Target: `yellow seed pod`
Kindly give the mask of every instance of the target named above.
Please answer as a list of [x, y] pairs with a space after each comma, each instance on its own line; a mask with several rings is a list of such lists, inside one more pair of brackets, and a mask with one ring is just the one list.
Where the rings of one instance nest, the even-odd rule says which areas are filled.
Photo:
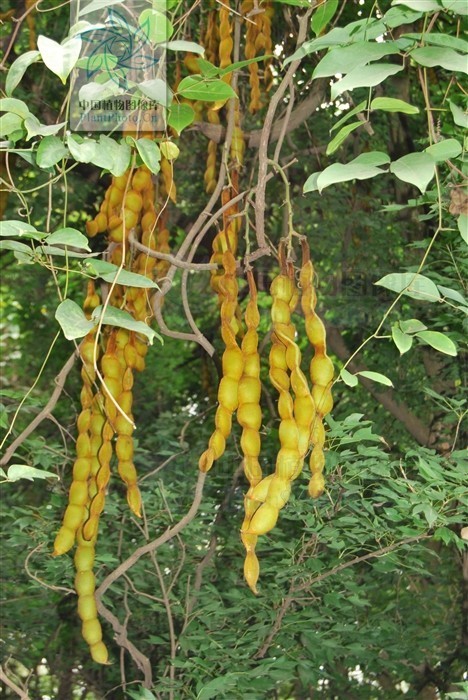
[[102, 389], [105, 396], [111, 395], [116, 400], [122, 392], [122, 384], [120, 380], [116, 378], [110, 377], [109, 378], [105, 377], [105, 381], [102, 386]]
[[269, 373], [271, 382], [276, 389], [281, 392], [286, 392], [289, 390], [290, 382], [288, 373], [286, 371], [279, 369], [275, 367], [272, 367]]
[[260, 454], [261, 444], [260, 436], [257, 430], [253, 430], [249, 428], [244, 428], [241, 438], [241, 448], [244, 454], [256, 457]]
[[225, 349], [222, 360], [223, 375], [231, 377], [237, 380], [241, 379], [244, 367], [244, 362], [243, 353], [239, 347]]
[[92, 435], [102, 435], [103, 428], [106, 422], [105, 416], [101, 413], [93, 412], [90, 424], [90, 431]]
[[83, 410], [79, 415], [77, 421], [77, 425], [78, 433], [83, 433], [89, 430], [90, 425], [91, 421], [91, 411], [89, 408]]
[[269, 355], [269, 359], [270, 365], [276, 367], [285, 371], [288, 369], [288, 364], [286, 360], [286, 351], [284, 346], [276, 344], [271, 347]]
[[255, 552], [251, 551], [247, 552], [244, 563], [244, 576], [246, 581], [253, 592], [257, 595], [257, 590], [256, 585], [258, 581], [260, 571], [259, 562]]
[[75, 589], [79, 597], [80, 596], [90, 596], [94, 595], [95, 587], [95, 577], [94, 573], [90, 570], [76, 572], [75, 581]]
[[141, 193], [134, 190], [129, 190], [126, 194], [124, 200], [123, 207], [127, 210], [129, 210], [137, 214], [140, 212], [143, 206], [143, 201]]
[[131, 510], [137, 517], [141, 518], [141, 513], [142, 503], [140, 491], [136, 485], [130, 485], [127, 491], [127, 501], [129, 506]]
[[121, 478], [127, 485], [136, 483], [137, 479], [137, 473], [134, 465], [132, 461], [125, 461], [121, 460], [123, 461], [119, 461], [118, 468], [119, 474]]
[[124, 373], [122, 380], [122, 386], [124, 391], [128, 391], [132, 389], [134, 383], [134, 379], [132, 369], [128, 367], [127, 368]]
[[131, 422], [123, 415], [119, 414], [116, 419], [115, 424], [116, 431], [119, 435], [130, 436], [132, 435], [134, 428]]
[[73, 481], [85, 481], [88, 479], [91, 469], [91, 460], [87, 457], [85, 458], [79, 458], [75, 460], [73, 468]]
[[275, 300], [286, 302], [288, 304], [293, 295], [294, 287], [293, 283], [290, 277], [282, 274], [276, 276], [272, 282], [270, 287], [270, 291], [272, 296]]
[[122, 372], [121, 368], [120, 363], [116, 356], [109, 353], [107, 353], [102, 356], [101, 361], [101, 366], [103, 374], [107, 378], [115, 378], [120, 379]]
[[240, 403], [237, 412], [237, 417], [240, 424], [241, 425], [257, 431], [260, 429], [262, 422], [262, 414], [260, 405], [253, 403]]
[[91, 444], [89, 435], [86, 433], [82, 433], [78, 435], [76, 443], [76, 452], [77, 456], [81, 458], [85, 458], [91, 455]]
[[82, 621], [92, 620], [97, 618], [97, 608], [95, 599], [93, 595], [86, 595], [78, 597], [78, 614]]
[[111, 186], [109, 193], [108, 203], [110, 208], [116, 208], [120, 206], [122, 202], [123, 198], [123, 191], [115, 186]]
[[98, 226], [95, 220], [91, 220], [86, 222], [86, 231], [89, 238], [95, 237], [98, 233]]
[[299, 437], [296, 422], [294, 419], [281, 420], [279, 431], [279, 436], [280, 442], [282, 447], [289, 449], [297, 449], [298, 441]]
[[249, 490], [246, 495], [246, 498], [260, 503], [264, 503], [266, 499], [271, 483], [275, 475], [271, 474], [262, 479], [257, 485]]
[[104, 664], [104, 665], [108, 663], [108, 652], [103, 642], [99, 642], [89, 647], [92, 659], [97, 663]]
[[287, 479], [279, 477], [275, 475], [271, 482], [267, 493], [265, 502], [271, 505], [278, 510], [284, 507], [290, 496], [291, 490], [291, 481]]
[[278, 403], [278, 413], [282, 419], [293, 418], [294, 412], [294, 403], [292, 398], [290, 394], [286, 391], [282, 391], [279, 396]]
[[313, 498], [317, 498], [323, 494], [325, 486], [325, 481], [322, 473], [315, 473], [310, 480], [308, 488], [309, 495]]
[[[108, 239], [114, 243], [122, 243], [124, 239], [124, 232], [123, 223], [109, 229], [109, 234]], [[113, 255], [113, 260], [114, 264], [120, 264], [122, 260], [117, 260]], [[115, 250], [114, 253], [115, 255]]]
[[314, 448], [310, 456], [310, 467], [312, 474], [324, 472], [323, 471], [325, 464], [325, 458], [322, 447], [317, 445]]
[[316, 314], [306, 319], [305, 323], [306, 331], [309, 340], [315, 348], [324, 348], [326, 335], [325, 328], [322, 321]]
[[136, 349], [134, 345], [128, 343], [124, 349], [124, 355], [126, 363], [129, 368], [134, 368], [135, 366], [138, 354]]
[[73, 546], [75, 541], [75, 531], [70, 530], [68, 527], [62, 526], [59, 530], [56, 536], [54, 543], [53, 556], [59, 556], [65, 553], [70, 550]]
[[228, 410], [222, 405], [219, 406], [216, 412], [215, 421], [215, 425], [218, 430], [224, 435], [229, 435], [231, 431], [232, 425], [232, 413]]
[[84, 506], [87, 502], [88, 496], [88, 492], [87, 483], [84, 481], [74, 481], [71, 485], [69, 493], [69, 501], [70, 505]]
[[101, 465], [107, 465], [110, 463], [112, 456], [112, 445], [110, 441], [104, 441], [98, 452], [99, 461]]
[[120, 461], [132, 461], [133, 457], [133, 441], [131, 437], [126, 435], [119, 435], [117, 439], [115, 449], [117, 457]]
[[[101, 466], [96, 476], [96, 485], [98, 492], [103, 493], [110, 479], [110, 467], [109, 463], [106, 463]], [[94, 509], [97, 506], [93, 506]]]
[[214, 451], [209, 447], [201, 456], [199, 460], [199, 467], [200, 471], [205, 472], [209, 471], [213, 465], [214, 459]]
[[303, 426], [310, 426], [315, 413], [315, 406], [312, 398], [310, 394], [309, 394], [295, 398], [294, 404], [294, 415], [297, 423]]
[[259, 379], [252, 377], [243, 377], [242, 381], [239, 384], [239, 403], [244, 404], [254, 404], [260, 402], [261, 390], [261, 382]]
[[231, 412], [235, 411], [238, 405], [238, 382], [234, 379], [225, 375], [220, 381], [218, 393], [218, 399], [221, 405]]
[[92, 569], [94, 564], [94, 560], [95, 556], [94, 547], [88, 547], [81, 545], [75, 550], [74, 561], [75, 567], [77, 572], [84, 571], [88, 571]]
[[311, 443], [314, 445], [318, 444], [323, 446], [325, 439], [325, 429], [321, 419], [317, 418], [314, 422], [312, 426], [311, 435]]
[[290, 319], [291, 312], [288, 303], [280, 299], [275, 298], [272, 305], [271, 312], [271, 316], [273, 323], [278, 324], [288, 324]]
[[95, 220], [97, 227], [98, 233], [102, 233], [106, 231], [107, 229], [108, 222], [106, 214], [102, 212], [99, 212], [95, 218]]
[[313, 384], [317, 384], [321, 386], [326, 386], [333, 380], [334, 370], [333, 364], [329, 357], [325, 355], [317, 355], [312, 358], [310, 365], [310, 374]]
[[[89, 646], [97, 645], [102, 639], [102, 629], [100, 623], [96, 618], [91, 620], [87, 620], [82, 622], [82, 636]], [[91, 573], [90, 571], [85, 573]]]
[[312, 396], [314, 400], [316, 408], [317, 414], [321, 416], [325, 416], [327, 414], [332, 410], [333, 406], [333, 400], [331, 391], [330, 387], [326, 387], [315, 385], [312, 389]]
[[243, 467], [245, 475], [250, 484], [257, 484], [261, 479], [262, 475], [262, 471], [257, 456], [246, 455], [243, 460]]
[[209, 442], [209, 446], [212, 450], [214, 454], [214, 459], [218, 459], [225, 451], [226, 443], [225, 439], [223, 435], [219, 430], [215, 430], [210, 438]]
[[132, 407], [133, 401], [133, 395], [131, 391], [124, 391], [118, 396], [118, 401], [119, 405], [126, 415], [130, 415]]
[[133, 176], [132, 181], [132, 187], [134, 191], [139, 192], [143, 190], [148, 189], [152, 186], [152, 180], [150, 171], [144, 168], [145, 167], [140, 167]]
[[261, 535], [265, 534], [274, 528], [278, 520], [279, 510], [269, 503], [263, 503], [256, 511], [252, 517], [248, 526], [247, 533], [250, 534]]
[[284, 448], [282, 447], [278, 453], [276, 465], [276, 475], [281, 478], [291, 479], [293, 474], [295, 474], [301, 459], [298, 449]]

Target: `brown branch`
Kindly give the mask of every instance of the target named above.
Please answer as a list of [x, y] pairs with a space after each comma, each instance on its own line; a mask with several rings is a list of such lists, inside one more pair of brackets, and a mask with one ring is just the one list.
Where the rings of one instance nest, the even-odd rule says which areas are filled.
[[[430, 429], [404, 404], [397, 401], [393, 390], [380, 391], [372, 381], [362, 376], [358, 375], [358, 379], [369, 392], [392, 416], [402, 423], [405, 428], [414, 438], [418, 443], [425, 446], [430, 444], [431, 436]], [[351, 355], [343, 339], [339, 330], [335, 327], [327, 325], [327, 342], [330, 349], [341, 361], [346, 362]], [[346, 367], [350, 372], [355, 373], [360, 371], [367, 370], [366, 365], [353, 359]]]
[[195, 489], [194, 498], [190, 507], [186, 514], [172, 527], [168, 529], [161, 535], [157, 538], [138, 548], [114, 570], [104, 579], [96, 591], [96, 599], [99, 601], [111, 585], [130, 569], [141, 557], [154, 551], [180, 533], [193, 519], [197, 513], [203, 496], [203, 488], [206, 475], [200, 471]]
[[30, 696], [9, 678], [1, 665], [0, 666], [0, 680], [4, 682], [6, 686], [7, 686], [16, 693], [21, 700], [31, 700]]
[[328, 571], [318, 575], [296, 586], [295, 579], [291, 584], [289, 592], [285, 598], [278, 612], [274, 623], [266, 639], [259, 650], [254, 656], [255, 659], [263, 659], [271, 644], [274, 638], [281, 628], [282, 622], [286, 613], [295, 599], [296, 594], [304, 590], [308, 590], [314, 585], [346, 569], [368, 560], [382, 556], [404, 545], [430, 538], [431, 534], [421, 534], [421, 535], [410, 537], [382, 548], [376, 551], [356, 557], [349, 561], [341, 563]]
[[67, 361], [55, 379], [56, 386], [49, 400], [42, 410], [9, 446], [0, 460], [0, 466], [5, 466], [9, 461], [19, 446], [29, 437], [45, 418], [49, 416], [55, 407], [63, 390], [66, 379], [74, 364], [77, 355], [74, 352]]

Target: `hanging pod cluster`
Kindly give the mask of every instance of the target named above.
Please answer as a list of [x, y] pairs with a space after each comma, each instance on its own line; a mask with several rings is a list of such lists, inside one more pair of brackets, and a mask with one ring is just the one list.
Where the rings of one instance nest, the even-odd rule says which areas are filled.
[[[77, 420], [76, 458], [73, 468], [73, 477], [69, 492], [69, 502], [54, 543], [54, 557], [63, 554], [77, 544], [74, 558], [76, 570], [75, 586], [78, 597], [78, 614], [82, 621], [82, 634], [89, 646], [92, 658], [99, 663], [108, 663], [108, 652], [102, 640], [102, 631], [97, 615], [93, 567], [99, 524], [111, 475], [112, 460], [116, 461], [118, 474], [126, 486], [128, 506], [136, 516], [141, 517], [142, 504], [133, 457], [133, 436], [134, 424], [132, 412], [134, 371], [144, 371], [147, 348], [146, 336], [121, 328], [104, 326], [98, 337], [96, 328], [83, 339], [79, 348], [82, 365], [81, 411]], [[86, 224], [89, 237], [104, 233], [110, 245], [110, 261], [130, 271], [158, 280], [166, 275], [168, 263], [132, 249], [132, 241], [138, 241], [150, 251], [169, 252], [169, 232], [166, 226], [167, 212], [165, 205], [168, 199], [175, 199], [172, 162], [163, 158], [159, 182], [155, 185], [151, 171], [143, 165], [118, 177], [113, 177], [97, 215]], [[149, 323], [152, 317], [151, 302], [146, 287], [127, 287], [117, 283], [111, 286], [109, 302], [112, 306], [125, 309], [137, 320]], [[88, 319], [101, 300], [91, 280], [83, 307]]]
[[[224, 274], [219, 284], [223, 299], [221, 306], [221, 334], [225, 347], [222, 364], [223, 372], [218, 391], [218, 406], [215, 419], [215, 429], [209, 441], [208, 447], [199, 460], [199, 469], [207, 472], [224, 451], [232, 426], [232, 415], [236, 410], [238, 423], [242, 427], [241, 444], [244, 472], [249, 485], [245, 500], [245, 515], [241, 530], [241, 538], [246, 550], [244, 577], [255, 594], [260, 570], [256, 549], [258, 537], [272, 530], [277, 523], [279, 512], [286, 504], [290, 496], [292, 483], [301, 473], [306, 456], [310, 450], [310, 471], [309, 494], [316, 499], [324, 490], [323, 472], [325, 432], [322, 419], [332, 408], [333, 364], [326, 351], [326, 337], [324, 325], [316, 313], [316, 293], [313, 285], [314, 271], [307, 242], [302, 240], [302, 264], [299, 276], [300, 286], [296, 284], [293, 264], [287, 259], [284, 245], [280, 246], [280, 271], [271, 284], [271, 346], [268, 359], [270, 380], [278, 395], [277, 407], [279, 418], [279, 445], [274, 472], [263, 476], [259, 459], [261, 450], [260, 428], [262, 423], [260, 365], [258, 345], [258, 328], [260, 317], [257, 304], [257, 292], [252, 271], [247, 272], [249, 298], [244, 316], [246, 331], [239, 348], [232, 326], [237, 300], [238, 287], [235, 276], [235, 260], [229, 251], [223, 255]], [[308, 376], [301, 368], [302, 362], [293, 315], [300, 303], [304, 317], [307, 337], [313, 350]]]

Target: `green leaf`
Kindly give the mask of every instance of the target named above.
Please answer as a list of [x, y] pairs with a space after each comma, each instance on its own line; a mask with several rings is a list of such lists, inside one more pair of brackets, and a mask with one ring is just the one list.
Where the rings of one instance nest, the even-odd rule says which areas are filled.
[[351, 110], [344, 113], [343, 117], [331, 127], [330, 132], [334, 131], [345, 123], [353, 116], [362, 111], [366, 109], [367, 103], [366, 99]]
[[[141, 321], [136, 321], [130, 313], [112, 306], [106, 306], [102, 320], [103, 324], [122, 328], [139, 333], [148, 337], [150, 344], [153, 344], [155, 337], [162, 342], [161, 337], [145, 323]], [[103, 306], [98, 306], [93, 312], [92, 316], [93, 326], [101, 320], [103, 310]]]
[[385, 97], [377, 97], [371, 101], [371, 110], [381, 110], [391, 112], [399, 112], [409, 114], [415, 114], [419, 113], [419, 108], [408, 103], [400, 99]]
[[465, 0], [441, 0], [442, 4], [445, 9], [464, 16], [468, 16], [468, 7]]
[[327, 145], [326, 154], [330, 155], [333, 153], [342, 145], [349, 135], [351, 133], [359, 127], [363, 125], [363, 121], [360, 121], [344, 126]]
[[461, 214], [457, 220], [457, 224], [461, 237], [468, 246], [468, 214]]
[[348, 74], [365, 65], [372, 61], [378, 60], [384, 56], [399, 53], [399, 49], [394, 42], [378, 42], [360, 41], [347, 46], [332, 48], [319, 63], [315, 69], [312, 76], [314, 80], [323, 77], [329, 77], [338, 74]]
[[67, 40], [60, 44], [49, 38], [39, 34], [37, 44], [43, 61], [49, 70], [59, 77], [64, 84], [79, 58], [82, 45], [81, 37], [77, 36]]
[[[362, 180], [371, 178], [384, 173], [386, 171], [371, 165], [351, 162], [347, 164], [335, 163], [324, 170], [317, 178], [317, 189], [321, 192], [324, 188], [336, 183], [349, 181], [355, 179]], [[304, 192], [310, 191], [307, 188], [309, 179], [304, 186]]]
[[426, 330], [428, 326], [426, 326], [417, 319], [411, 319], [399, 322], [400, 327], [404, 333], [415, 333], [419, 331]]
[[441, 9], [441, 7], [438, 0], [393, 0], [393, 5], [404, 5], [412, 9], [422, 12], [426, 12], [437, 11]]
[[205, 53], [205, 48], [201, 45], [192, 41], [180, 40], [176, 40], [172, 41], [169, 41], [162, 45], [162, 47], [169, 50], [176, 51], [188, 52], [197, 54], [202, 55]]
[[390, 161], [390, 157], [387, 153], [380, 151], [370, 151], [362, 153], [354, 159], [353, 159], [352, 163], [356, 164], [369, 165], [378, 167], [379, 166], [388, 164]]
[[451, 71], [468, 73], [466, 57], [449, 48], [435, 47], [422, 47], [412, 50], [409, 55], [419, 64], [428, 67], [440, 66], [447, 70]]
[[46, 136], [55, 134], [66, 126], [66, 122], [56, 124], [48, 125], [43, 124], [33, 115], [29, 115], [24, 121], [24, 125], [27, 131], [27, 140], [29, 140], [33, 137], [37, 135]]
[[353, 387], [357, 385], [358, 384], [358, 380], [356, 376], [352, 374], [344, 368], [340, 371], [340, 376], [344, 382], [346, 384], [351, 387]]
[[67, 139], [67, 145], [71, 155], [77, 162], [86, 163], [92, 162], [95, 156], [97, 143], [94, 139], [86, 138], [82, 139], [78, 136], [74, 134], [68, 134]]
[[174, 31], [172, 23], [164, 13], [153, 9], [146, 9], [139, 15], [139, 23], [142, 30], [152, 45], [168, 42]]
[[18, 131], [22, 130], [23, 128], [24, 119], [20, 116], [16, 114], [10, 112], [5, 114], [0, 117], [0, 137], [8, 137]]
[[21, 100], [14, 98], [9, 97], [0, 99], [0, 111], [9, 112], [16, 114], [24, 119], [28, 117], [30, 114], [29, 108], [27, 107], [26, 103]]
[[453, 119], [455, 124], [464, 128], [468, 130], [468, 113], [464, 111], [454, 103], [449, 100], [450, 109], [452, 113]]
[[0, 234], [2, 236], [14, 236], [37, 240], [41, 240], [46, 234], [39, 233], [34, 226], [22, 221], [11, 220], [1, 221]]
[[384, 14], [383, 19], [386, 26], [390, 28], [395, 28], [403, 25], [412, 24], [422, 17], [422, 12], [417, 12], [411, 9], [403, 7], [392, 7]]
[[392, 326], [392, 336], [393, 340], [399, 351], [401, 355], [409, 351], [412, 345], [413, 341], [413, 337], [403, 332], [399, 329], [397, 325]]
[[25, 72], [30, 65], [36, 62], [40, 59], [40, 52], [35, 50], [26, 52], [18, 57], [11, 65], [6, 77], [5, 88], [5, 92], [9, 97], [20, 82]]
[[323, 30], [334, 16], [338, 7], [338, 0], [327, 0], [315, 9], [311, 22], [311, 27], [316, 36], [320, 35]]
[[457, 356], [457, 349], [455, 343], [447, 336], [441, 332], [433, 331], [421, 331], [416, 333], [416, 336], [435, 349], [445, 354], [452, 356]]
[[360, 371], [356, 373], [356, 374], [376, 382], [389, 386], [393, 387], [393, 383], [389, 378], [382, 374], [377, 372], [364, 370], [366, 371]]
[[152, 173], [157, 174], [160, 169], [161, 154], [158, 145], [153, 141], [147, 138], [139, 138], [134, 142], [141, 158], [145, 165], [150, 169]]
[[258, 63], [267, 60], [273, 56], [269, 54], [265, 54], [251, 59], [248, 59], [230, 64], [230, 65], [225, 68], [221, 69], [217, 69], [217, 73], [221, 76], [224, 76], [243, 68], [254, 63]]
[[170, 126], [177, 131], [179, 135], [187, 127], [192, 124], [195, 118], [195, 113], [192, 107], [186, 104], [175, 104], [173, 103], [169, 111], [168, 124]]
[[112, 283], [117, 280], [119, 284], [126, 286], [153, 289], [158, 289], [158, 285], [152, 280], [143, 275], [122, 269], [115, 265], [102, 260], [91, 260], [86, 263], [87, 271], [91, 274], [101, 278], [108, 283]]
[[450, 299], [459, 303], [467, 307], [468, 303], [467, 301], [460, 292], [446, 287], [441, 285], [437, 285], [439, 290], [444, 297]]
[[20, 254], [25, 255], [31, 258], [33, 254], [33, 250], [25, 244], [17, 241], [11, 240], [6, 240], [2, 238], [0, 241], [0, 250], [11, 250], [15, 252]]
[[60, 325], [65, 336], [69, 340], [84, 337], [94, 328], [95, 323], [87, 319], [81, 307], [70, 299], [66, 299], [60, 303], [56, 310], [55, 317]]
[[451, 138], [440, 141], [425, 149], [425, 152], [429, 154], [433, 158], [434, 162], [442, 162], [458, 156], [462, 151], [462, 145], [455, 139]]
[[414, 185], [424, 194], [429, 183], [433, 179], [435, 172], [435, 165], [434, 161], [428, 153], [411, 153], [390, 164], [390, 171], [399, 179]]
[[7, 475], [8, 481], [13, 482], [17, 481], [21, 479], [26, 479], [32, 481], [35, 479], [42, 479], [51, 478], [58, 479], [57, 475], [51, 472], [44, 470], [35, 468], [28, 465], [18, 464], [14, 464], [9, 467]]
[[49, 245], [58, 244], [80, 248], [90, 251], [88, 238], [79, 231], [72, 228], [62, 228], [49, 235], [43, 242]]
[[410, 39], [418, 43], [424, 42], [424, 44], [429, 44], [441, 46], [449, 48], [466, 53], [468, 50], [468, 44], [465, 40], [452, 35], [435, 32], [431, 32], [427, 33], [413, 33], [403, 34], [401, 38], [406, 39]]
[[346, 91], [351, 91], [356, 88], [361, 87], [372, 87], [378, 85], [391, 75], [394, 75], [402, 70], [404, 66], [382, 63], [377, 63], [358, 67], [351, 71], [343, 78], [332, 85], [331, 92], [331, 99], [334, 100], [341, 94]]
[[47, 136], [43, 138], [38, 147], [36, 155], [36, 162], [39, 167], [45, 169], [53, 166], [68, 155], [68, 150], [64, 145], [61, 139], [56, 136]]
[[131, 156], [131, 147], [125, 141], [119, 142], [101, 133], [96, 149], [94, 163], [103, 162], [105, 157], [109, 163], [106, 168], [116, 177], [124, 174], [130, 166]]
[[415, 299], [433, 302], [440, 300], [440, 294], [436, 285], [428, 278], [420, 274], [412, 273], [391, 273], [378, 280], [375, 284], [395, 292], [399, 294], [402, 293]]
[[423, 511], [425, 517], [428, 523], [428, 527], [432, 527], [438, 517], [438, 514], [436, 510], [429, 504], [424, 504]]
[[151, 99], [155, 102], [164, 106], [165, 107], [169, 107], [172, 102], [173, 94], [167, 83], [163, 79], [155, 78], [157, 79], [148, 80], [138, 83], [138, 88], [143, 94]]
[[236, 93], [231, 86], [222, 80], [208, 80], [202, 76], [196, 75], [184, 78], [179, 85], [177, 92], [184, 98], [192, 100], [198, 100], [208, 102], [215, 102], [229, 99], [233, 97], [237, 97]]

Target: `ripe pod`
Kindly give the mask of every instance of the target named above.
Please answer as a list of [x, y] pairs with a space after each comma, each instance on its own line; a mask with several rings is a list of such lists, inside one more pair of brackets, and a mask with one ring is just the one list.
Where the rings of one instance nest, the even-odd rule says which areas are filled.
[[310, 456], [310, 467], [312, 474], [318, 473], [323, 471], [325, 464], [325, 457], [323, 452], [322, 447], [317, 445], [313, 450]]
[[107, 382], [107, 378], [115, 378], [120, 379], [122, 373], [120, 364], [117, 358], [113, 354], [107, 353], [101, 357], [101, 364], [102, 370]]
[[126, 415], [130, 415], [132, 407], [133, 399], [133, 395], [131, 391], [123, 391], [118, 398], [119, 405]]
[[97, 618], [97, 608], [95, 599], [93, 595], [87, 595], [81, 596], [81, 594], [78, 598], [78, 614], [82, 621], [87, 621], [92, 620]]
[[[237, 413], [237, 417], [240, 425], [257, 431], [260, 429], [262, 421], [262, 414], [260, 405], [253, 403], [240, 403]], [[240, 387], [239, 389], [239, 394], [241, 394]]]
[[253, 430], [249, 428], [244, 428], [241, 438], [241, 445], [242, 451], [246, 454], [250, 456], [258, 457], [260, 453], [261, 447], [261, 443], [260, 436], [257, 430]]
[[89, 646], [97, 645], [102, 639], [102, 629], [100, 623], [97, 618], [96, 619], [83, 621], [82, 626], [82, 636]]
[[257, 595], [257, 590], [256, 585], [259, 577], [260, 569], [259, 562], [255, 552], [249, 551], [246, 556], [244, 564], [244, 576], [247, 583], [252, 591]]
[[310, 365], [310, 374], [313, 383], [325, 387], [333, 380], [334, 370], [333, 364], [329, 357], [324, 355], [317, 355], [312, 358]]
[[[78, 595], [81, 596], [94, 595], [95, 587], [95, 576], [92, 570], [89, 570], [77, 572], [75, 579], [75, 589]], [[92, 641], [87, 643], [93, 643]]]
[[[84, 571], [88, 571], [93, 568], [95, 556], [94, 547], [80, 545], [75, 552], [74, 559], [75, 567], [77, 572]], [[85, 543], [88, 545], [90, 543]]]
[[125, 196], [124, 205], [123, 205], [126, 210], [129, 210], [137, 214], [141, 211], [143, 204], [142, 197], [140, 193], [134, 190], [129, 190]]
[[109, 465], [110, 461], [112, 457], [112, 443], [108, 441], [103, 443], [98, 452], [98, 457], [99, 461], [102, 466]]
[[228, 348], [223, 354], [222, 363], [223, 371], [223, 375], [231, 377], [239, 381], [243, 373], [244, 361], [242, 351], [238, 348]]
[[316, 411], [318, 415], [323, 416], [327, 414], [332, 410], [333, 406], [333, 400], [330, 387], [326, 387], [315, 385], [312, 389], [312, 394], [316, 407]]
[[245, 404], [258, 403], [260, 399], [261, 393], [261, 383], [259, 379], [252, 377], [243, 377], [239, 385], [239, 404]]
[[88, 458], [79, 458], [75, 460], [73, 468], [73, 481], [86, 481], [90, 475], [91, 467], [91, 460]]
[[55, 539], [54, 544], [53, 556], [59, 556], [65, 553], [70, 550], [73, 546], [75, 541], [75, 531], [73, 531], [67, 527], [63, 526], [59, 529]]
[[285, 505], [289, 498], [291, 491], [291, 483], [288, 479], [281, 478], [275, 475], [270, 484], [266, 498], [266, 502], [278, 509], [281, 509]]
[[133, 485], [128, 488], [127, 493], [127, 501], [131, 510], [137, 517], [141, 517], [141, 495], [137, 485]]
[[83, 481], [74, 481], [71, 485], [69, 493], [69, 504], [74, 505], [82, 506], [86, 505], [88, 498], [88, 491], [87, 482]]
[[313, 315], [307, 318], [305, 322], [307, 335], [310, 341], [315, 348], [317, 352], [324, 352], [326, 335], [324, 326], [320, 318], [315, 313]]
[[133, 457], [133, 441], [131, 437], [126, 435], [119, 435], [117, 439], [115, 449], [117, 457], [119, 461], [132, 461]]
[[108, 664], [108, 652], [103, 642], [98, 642], [90, 647], [90, 652], [93, 660], [97, 663], [104, 664]]
[[254, 514], [248, 526], [247, 531], [248, 534], [262, 535], [267, 533], [275, 527], [279, 513], [278, 509], [268, 503], [263, 503]]
[[224, 453], [226, 445], [225, 439], [223, 435], [219, 430], [215, 430], [210, 438], [209, 442], [209, 446], [213, 451], [214, 455], [214, 459], [218, 459]]
[[215, 421], [216, 428], [224, 435], [229, 435], [231, 431], [232, 425], [232, 413], [220, 404], [216, 412]]
[[325, 482], [324, 478], [322, 473], [315, 473], [310, 480], [308, 488], [309, 495], [313, 498], [318, 498], [324, 492]]
[[88, 431], [90, 426], [91, 420], [91, 411], [88, 407], [87, 409], [82, 410], [78, 417], [77, 421], [77, 425], [78, 433], [83, 433]]
[[218, 393], [218, 398], [221, 405], [231, 412], [235, 411], [238, 405], [238, 382], [230, 377], [224, 376], [220, 381]]
[[134, 430], [133, 425], [125, 416], [119, 414], [116, 419], [115, 424], [116, 432], [120, 435], [131, 436]]
[[79, 528], [83, 520], [84, 510], [82, 506], [73, 504], [69, 504], [66, 509], [63, 520], [64, 527], [65, 527], [74, 532]]

